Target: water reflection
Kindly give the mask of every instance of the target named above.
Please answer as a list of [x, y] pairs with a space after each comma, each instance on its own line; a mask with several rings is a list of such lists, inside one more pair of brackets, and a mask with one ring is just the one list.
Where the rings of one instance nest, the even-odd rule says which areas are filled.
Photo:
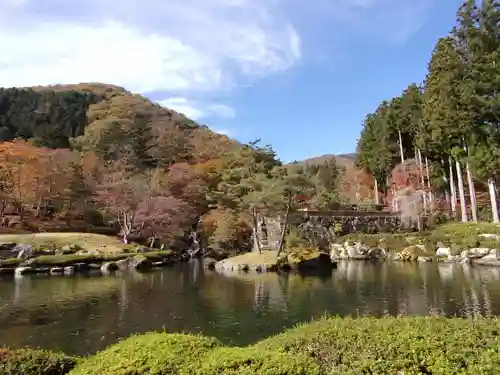
[[460, 264], [416, 264], [394, 263], [374, 264], [367, 262], [343, 262], [330, 275], [314, 276], [263, 274], [235, 274], [223, 275], [203, 270], [199, 263], [194, 263], [147, 274], [135, 273], [120, 276], [92, 277], [30, 277], [0, 279], [0, 344], [15, 346], [37, 346], [79, 354], [92, 353], [131, 333], [165, 329], [170, 331], [200, 332], [215, 336], [227, 343], [244, 345], [280, 331], [301, 321], [306, 321], [324, 314], [360, 316], [369, 315], [433, 315], [438, 314], [467, 316], [488, 315], [500, 315], [500, 270], [495, 268], [475, 268]]

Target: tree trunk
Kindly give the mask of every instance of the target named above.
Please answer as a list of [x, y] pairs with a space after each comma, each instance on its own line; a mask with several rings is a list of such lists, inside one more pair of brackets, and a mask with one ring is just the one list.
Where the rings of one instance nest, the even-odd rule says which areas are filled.
[[257, 217], [257, 213], [255, 207], [253, 207], [252, 210], [253, 230], [253, 236], [254, 244], [253, 249], [255, 252], [255, 248], [257, 250], [260, 255], [262, 252], [260, 237], [258, 232], [260, 227], [259, 228]]
[[156, 238], [154, 235], [151, 239], [149, 248], [153, 248]]
[[280, 238], [279, 246], [278, 247], [277, 257], [278, 259], [283, 248], [284, 240], [288, 223], [288, 219], [291, 203], [291, 193], [288, 194], [288, 199], [286, 208], [285, 217], [281, 233]]
[[375, 198], [375, 202], [378, 206], [379, 202], [379, 197], [378, 186], [378, 182], [376, 178], [374, 180], [374, 188]]
[[427, 181], [428, 195], [430, 205], [430, 209], [432, 212], [434, 208], [433, 201], [433, 196], [431, 187], [430, 178], [429, 165], [427, 155], [425, 158], [425, 164]]
[[468, 220], [466, 206], [463, 181], [461, 167], [460, 163], [458, 159], [457, 158], [455, 164], [456, 162], [457, 179], [460, 198], [461, 217], [461, 221], [463, 222], [467, 222]]
[[129, 240], [128, 238], [128, 234], [127, 233], [123, 233], [122, 236], [122, 240], [124, 244], [128, 244]]
[[473, 180], [469, 162], [466, 162], [466, 167], [467, 179], [469, 187], [469, 191], [471, 203], [472, 220], [475, 222], [479, 221], [478, 220], [477, 215], [477, 210], [476, 195], [475, 188]]
[[405, 159], [404, 158], [404, 154], [402, 142], [402, 135], [400, 130], [398, 128], [399, 145], [400, 151], [401, 163], [404, 163]]
[[456, 215], [456, 210], [457, 196], [456, 192], [454, 175], [453, 170], [453, 165], [451, 157], [449, 157], [449, 182], [451, 198], [451, 208], [452, 212]]
[[492, 211], [493, 221], [495, 223], [500, 223], [496, 195], [496, 186], [495, 181], [491, 178], [488, 179], [488, 183], [490, 198]]
[[[419, 148], [417, 148], [418, 158], [417, 156], [420, 173], [420, 177], [421, 189], [425, 189], [424, 173], [423, 168], [422, 156], [421, 152]], [[424, 209], [424, 213], [427, 214], [427, 197], [425, 191], [422, 195]]]

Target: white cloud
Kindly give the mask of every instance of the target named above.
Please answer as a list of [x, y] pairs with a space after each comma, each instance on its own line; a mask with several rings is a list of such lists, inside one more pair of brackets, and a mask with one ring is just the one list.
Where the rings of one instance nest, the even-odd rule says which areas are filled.
[[234, 118], [235, 110], [210, 97], [219, 92], [252, 82], [262, 76], [285, 71], [303, 58], [303, 43], [323, 43], [320, 48], [323, 54], [334, 57], [338, 53], [330, 42], [324, 43], [326, 35], [346, 35], [346, 40], [357, 30], [375, 36], [382, 35], [387, 40], [403, 41], [420, 26], [423, 12], [433, 0], [297, 0], [35, 0], [0, 0], [0, 87], [42, 85], [61, 83], [102, 82], [123, 86], [134, 92], [146, 93], [163, 93], [160, 102], [195, 119], [209, 117]]
[[76, 0], [72, 1], [52, 0], [36, 0], [12, 1], [0, 0], [2, 7], [0, 18], [0, 86], [21, 86], [98, 81], [121, 85], [135, 92], [162, 91], [191, 93], [196, 92], [212, 92], [233, 86], [238, 81], [252, 76], [277, 72], [290, 68], [300, 57], [300, 38], [291, 24], [263, 0], [171, 0], [167, 2], [158, 0], [141, 0], [139, 5], [137, 0]]
[[219, 104], [209, 104], [181, 97], [174, 97], [161, 100], [158, 103], [163, 106], [174, 110], [196, 121], [203, 118], [214, 117], [226, 119], [231, 119], [235, 117], [235, 110], [227, 105]]

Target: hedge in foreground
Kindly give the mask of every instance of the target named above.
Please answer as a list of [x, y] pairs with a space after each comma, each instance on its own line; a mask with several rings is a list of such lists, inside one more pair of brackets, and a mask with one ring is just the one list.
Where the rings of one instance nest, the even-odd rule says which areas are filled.
[[[245, 348], [223, 347], [217, 339], [194, 335], [155, 333], [132, 336], [80, 362], [69, 374], [74, 375], [247, 375], [253, 374], [268, 375], [301, 375], [370, 374], [387, 375], [404, 374], [463, 375], [500, 374], [500, 319], [487, 319], [469, 320], [457, 318], [431, 317], [392, 317], [388, 318], [325, 318], [312, 323], [303, 325]], [[0, 374], [47, 375], [65, 375], [76, 361], [62, 355], [41, 351], [6, 351], [0, 358]]]
[[274, 351], [270, 351], [260, 350], [256, 348], [236, 348], [219, 348], [210, 352], [192, 365], [184, 367], [179, 373], [179, 375], [252, 375], [256, 374], [263, 375], [323, 375], [323, 372], [319, 364], [311, 358], [303, 355], [291, 355]]
[[440, 374], [444, 375], [459, 374], [500, 374], [500, 319], [481, 319], [472, 321], [458, 318], [432, 317], [393, 317], [391, 318], [329, 318], [301, 326], [257, 343], [254, 348], [296, 355], [307, 355], [316, 359], [327, 374]]
[[75, 367], [76, 361], [74, 358], [58, 353], [51, 352], [43, 350], [29, 349], [17, 349], [13, 350], [5, 348], [0, 348], [0, 375], [62, 375], [66, 374]]
[[80, 363], [70, 374], [76, 375], [155, 375], [178, 374], [183, 367], [198, 360], [201, 355], [220, 345], [219, 341], [213, 338], [195, 335], [156, 333], [150, 333], [142, 335], [134, 335], [113, 345]]

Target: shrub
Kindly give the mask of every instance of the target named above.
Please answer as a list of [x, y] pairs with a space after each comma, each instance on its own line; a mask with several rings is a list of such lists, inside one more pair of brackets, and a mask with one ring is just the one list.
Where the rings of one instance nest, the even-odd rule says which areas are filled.
[[199, 363], [185, 367], [181, 373], [183, 375], [251, 375], [255, 374], [264, 375], [320, 375], [324, 374], [320, 367], [316, 362], [304, 355], [291, 355], [284, 353], [274, 352], [261, 350], [254, 348], [220, 348], [212, 351], [200, 359]]
[[73, 358], [60, 353], [55, 353], [43, 350], [27, 349], [16, 349], [0, 348], [0, 374], [5, 375], [60, 375], [67, 374], [76, 365], [76, 360]]
[[82, 361], [70, 374], [75, 375], [154, 375], [178, 374], [182, 367], [198, 360], [200, 355], [219, 345], [216, 339], [194, 335], [157, 333], [150, 333], [141, 335], [135, 335], [109, 347], [103, 351]]
[[473, 321], [458, 318], [430, 317], [399, 317], [397, 318], [335, 318], [325, 319], [287, 331], [282, 334], [266, 339], [254, 346], [261, 350], [277, 351], [294, 355], [307, 355], [316, 359], [329, 374], [463, 374], [496, 374], [500, 365], [500, 319], [481, 319]]

